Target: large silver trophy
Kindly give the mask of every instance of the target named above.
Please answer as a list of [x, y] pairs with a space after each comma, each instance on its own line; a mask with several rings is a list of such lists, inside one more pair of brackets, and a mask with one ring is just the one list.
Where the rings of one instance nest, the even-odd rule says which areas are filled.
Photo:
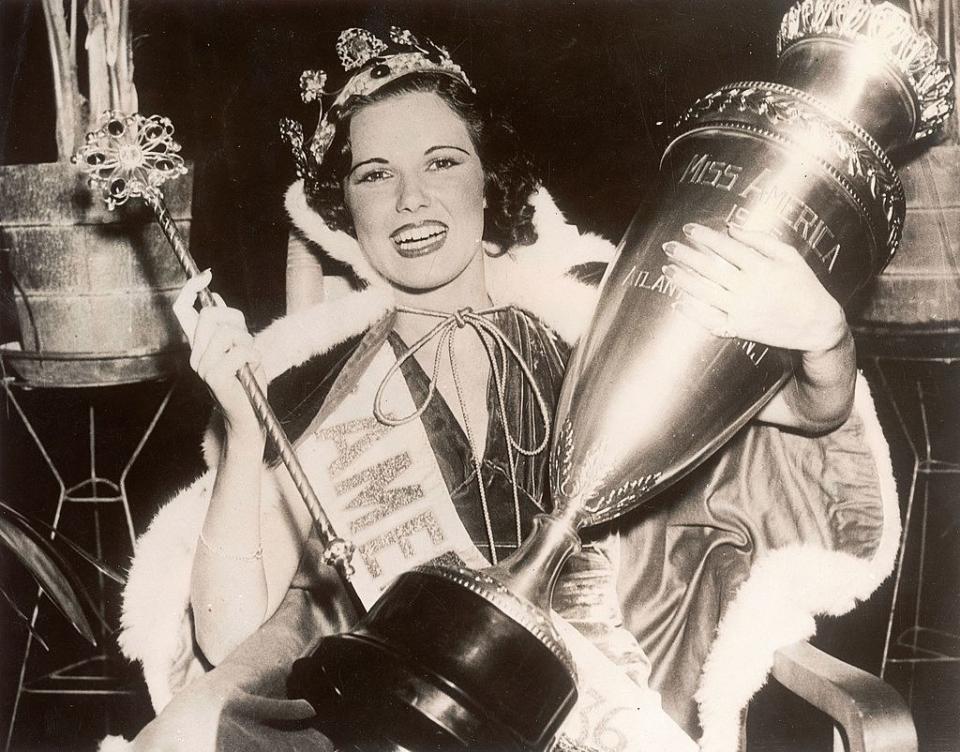
[[662, 274], [664, 241], [683, 238], [681, 226], [692, 221], [721, 230], [728, 224], [772, 233], [798, 248], [825, 286], [842, 304], [884, 267], [899, 244], [905, 211], [903, 189], [886, 152], [929, 135], [950, 115], [953, 78], [929, 37], [913, 29], [907, 14], [890, 4], [873, 5], [865, 0], [803, 0], [790, 10], [780, 25], [778, 82], [743, 82], [725, 86], [698, 100], [683, 117], [662, 159], [657, 204], [640, 213], [620, 243], [619, 255], [605, 277], [596, 314], [571, 363], [562, 389], [551, 459], [553, 514], [537, 517], [532, 534], [509, 560], [482, 572], [437, 564], [422, 566], [400, 576], [351, 632], [322, 640], [316, 655], [297, 666], [298, 680], [320, 714], [320, 725], [346, 747], [367, 750], [541, 750], [547, 748], [576, 699], [575, 669], [549, 616], [552, 589], [565, 559], [579, 548], [578, 530], [612, 520], [644, 502], [702, 462], [755, 414], [791, 375], [793, 355], [749, 341], [717, 338], [675, 310], [678, 292]]

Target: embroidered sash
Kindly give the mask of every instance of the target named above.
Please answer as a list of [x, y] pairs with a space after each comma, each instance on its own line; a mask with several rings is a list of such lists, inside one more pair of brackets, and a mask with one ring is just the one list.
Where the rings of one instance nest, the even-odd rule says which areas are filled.
[[[385, 341], [366, 365], [357, 382], [298, 449], [316, 470], [311, 478], [337, 533], [355, 543], [353, 586], [365, 606], [370, 607], [398, 573], [440, 557], [480, 569], [489, 564], [473, 544], [455, 509], [421, 420], [386, 427], [374, 417], [371, 396], [376, 393], [396, 359]], [[695, 749], [694, 743], [663, 713], [658, 694], [631, 681], [627, 674], [571, 625], [554, 615], [578, 667], [580, 699], [561, 730], [561, 748], [632, 752]], [[385, 386], [380, 403], [386, 413], [408, 415], [416, 409], [404, 379], [390, 379]]]
[[[388, 345], [383, 344], [367, 366], [354, 387], [311, 437], [323, 475], [317, 480], [318, 492], [335, 529], [343, 537], [353, 541], [358, 549], [353, 562], [356, 572], [350, 580], [364, 605], [370, 607], [389, 583], [401, 572], [441, 556], [456, 556], [469, 567], [487, 567], [487, 562], [473, 544], [454, 507], [422, 422], [418, 420], [392, 427], [380, 423], [373, 415], [371, 398], [396, 360]], [[382, 398], [384, 409], [396, 414], [409, 414], [416, 407], [403, 379], [392, 379], [386, 384]]]

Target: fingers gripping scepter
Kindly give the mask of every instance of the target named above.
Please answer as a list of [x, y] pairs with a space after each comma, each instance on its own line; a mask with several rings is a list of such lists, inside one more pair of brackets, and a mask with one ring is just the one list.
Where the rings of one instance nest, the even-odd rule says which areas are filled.
[[[154, 211], [157, 222], [189, 278], [195, 278], [200, 272], [166, 206], [159, 185], [186, 173], [184, 161], [179, 152], [181, 147], [173, 138], [174, 127], [168, 118], [159, 116], [126, 115], [107, 113], [106, 125], [86, 136], [86, 142], [73, 158], [73, 162], [89, 175], [91, 187], [101, 188], [108, 208], [112, 210], [132, 198], [141, 198]], [[290, 442], [269, 404], [248, 363], [240, 368], [237, 375], [261, 424], [275, 446], [307, 508], [324, 549], [325, 562], [337, 568], [346, 579], [354, 573], [350, 562], [355, 546], [338, 536], [310, 484]], [[207, 288], [199, 290], [198, 299], [202, 307], [218, 306], [217, 300]]]

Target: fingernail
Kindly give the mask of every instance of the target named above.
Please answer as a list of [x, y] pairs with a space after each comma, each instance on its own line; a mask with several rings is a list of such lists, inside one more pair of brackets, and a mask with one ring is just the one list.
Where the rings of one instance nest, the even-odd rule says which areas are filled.
[[700, 226], [694, 223], [688, 223], [683, 225], [682, 229], [685, 235], [689, 237], [694, 237], [698, 234], [700, 230]]
[[662, 244], [663, 251], [668, 257], [673, 258], [676, 253], [675, 249], [677, 245], [676, 241], [668, 241]]
[[672, 279], [676, 273], [678, 269], [675, 265], [671, 264], [666, 265], [662, 266], [662, 272], [668, 279]]

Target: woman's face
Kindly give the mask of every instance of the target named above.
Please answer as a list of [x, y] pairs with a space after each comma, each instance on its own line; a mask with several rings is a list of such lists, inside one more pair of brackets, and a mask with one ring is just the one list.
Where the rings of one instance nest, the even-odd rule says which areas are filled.
[[484, 202], [484, 172], [468, 131], [460, 117], [436, 94], [415, 92], [399, 95], [364, 107], [352, 117], [350, 127], [352, 164], [343, 185], [346, 205], [352, 216], [359, 243], [371, 265], [393, 285], [422, 292], [442, 287], [460, 276], [472, 263], [480, 263]]

